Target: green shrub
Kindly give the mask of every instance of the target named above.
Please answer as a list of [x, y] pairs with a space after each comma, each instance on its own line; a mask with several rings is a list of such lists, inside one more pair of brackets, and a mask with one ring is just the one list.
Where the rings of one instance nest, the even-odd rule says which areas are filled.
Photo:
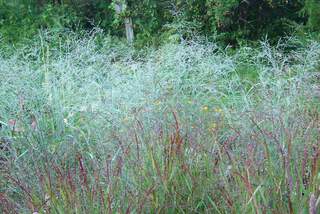
[[303, 13], [307, 15], [308, 16], [308, 20], [307, 25], [311, 30], [314, 30], [319, 31], [320, 29], [320, 2], [319, 2], [315, 0], [305, 0], [305, 5], [303, 9]]
[[2, 42], [7, 43], [14, 43], [23, 42], [26, 40], [31, 41], [38, 33], [39, 35], [39, 30], [48, 29], [52, 31], [63, 31], [66, 29], [72, 30], [76, 30], [77, 26], [81, 25], [81, 19], [77, 15], [74, 10], [70, 7], [57, 5], [48, 4], [38, 7], [35, 2], [31, 1], [26, 1], [21, 0], [17, 1], [0, 1], [0, 34]]

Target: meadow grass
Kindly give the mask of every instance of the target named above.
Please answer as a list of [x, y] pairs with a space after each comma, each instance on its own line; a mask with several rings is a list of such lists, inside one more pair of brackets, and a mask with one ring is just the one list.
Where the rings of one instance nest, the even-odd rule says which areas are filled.
[[5, 213], [226, 213], [317, 213], [320, 209], [320, 128], [319, 81], [320, 43], [311, 41], [301, 45], [293, 40], [272, 47], [263, 41], [259, 48], [243, 47], [233, 51], [220, 48], [213, 43], [197, 40], [166, 45], [157, 49], [138, 50], [121, 43], [114, 44], [112, 39], [93, 34], [82, 37], [70, 36], [63, 39], [51, 38], [49, 34], [43, 34], [32, 44], [7, 53], [5, 48], [1, 49], [0, 70], [1, 171], [0, 182], [0, 210]]

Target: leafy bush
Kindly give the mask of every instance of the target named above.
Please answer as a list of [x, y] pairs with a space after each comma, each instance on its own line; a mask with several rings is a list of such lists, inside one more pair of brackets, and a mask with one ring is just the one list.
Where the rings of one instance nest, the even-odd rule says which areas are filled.
[[70, 7], [47, 4], [40, 8], [38, 8], [35, 2], [31, 1], [26, 1], [21, 0], [17, 1], [0, 1], [0, 34], [2, 42], [7, 43], [17, 43], [26, 40], [28, 41], [33, 39], [33, 37], [37, 35], [41, 29], [49, 29], [56, 32], [63, 31], [66, 29], [75, 30], [80, 23], [81, 19], [77, 15], [74, 10]]
[[319, 30], [320, 28], [320, 11], [320, 4], [318, 1], [312, 0], [306, 0], [305, 3], [305, 5], [303, 9], [304, 14], [307, 14], [309, 18], [307, 23], [308, 27], [312, 29], [313, 30]]

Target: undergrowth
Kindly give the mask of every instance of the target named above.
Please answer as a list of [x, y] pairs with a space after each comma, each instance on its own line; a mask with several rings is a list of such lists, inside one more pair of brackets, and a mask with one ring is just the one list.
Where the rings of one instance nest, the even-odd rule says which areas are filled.
[[192, 41], [166, 45], [157, 50], [138, 51], [122, 44], [113, 45], [110, 39], [93, 35], [82, 38], [55, 39], [53, 45], [50, 36], [45, 34], [33, 44], [8, 55], [2, 50], [0, 61], [0, 95], [1, 149], [0, 208], [3, 213], [245, 213], [317, 213], [320, 209], [319, 72], [320, 44], [312, 41], [302, 47], [287, 51], [290, 42], [272, 47], [263, 41], [260, 48], [243, 47], [231, 54], [212, 43], [200, 41]]

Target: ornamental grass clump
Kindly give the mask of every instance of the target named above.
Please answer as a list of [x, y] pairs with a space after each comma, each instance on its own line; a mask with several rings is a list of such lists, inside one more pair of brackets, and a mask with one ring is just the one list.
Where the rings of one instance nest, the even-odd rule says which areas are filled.
[[115, 46], [110, 38], [102, 39], [98, 33], [80, 38], [72, 36], [58, 45], [50, 43], [50, 34], [42, 34], [39, 44], [28, 46], [7, 57], [4, 53], [0, 59], [0, 101], [1, 143], [10, 142], [10, 146], [0, 152], [5, 161], [1, 162], [0, 189], [1, 211], [5, 213], [139, 213], [143, 212], [186, 213], [200, 212], [213, 213], [262, 213], [271, 212], [296, 213], [319, 212], [320, 190], [319, 98], [315, 92], [320, 80], [313, 78], [319, 73], [320, 44], [313, 41], [304, 46], [292, 50], [285, 48], [290, 44], [269, 45], [264, 41], [259, 48], [243, 47], [236, 51], [224, 50], [212, 43], [197, 41], [169, 44], [156, 50], [150, 49], [139, 51], [120, 43]]

